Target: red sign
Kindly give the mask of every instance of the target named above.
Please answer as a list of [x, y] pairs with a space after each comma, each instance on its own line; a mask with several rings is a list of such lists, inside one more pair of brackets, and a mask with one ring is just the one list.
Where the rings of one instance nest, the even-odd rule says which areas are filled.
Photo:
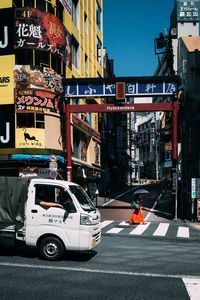
[[58, 104], [60, 99], [60, 95], [57, 94], [49, 91], [40, 90], [28, 89], [17, 89], [16, 92], [16, 109], [20, 111], [24, 110], [39, 111], [47, 111], [52, 112], [59, 113], [59, 111]]
[[53, 179], [55, 179], [57, 177], [58, 173], [56, 170], [51, 170], [49, 173], [49, 177]]
[[116, 99], [119, 100], [124, 100], [125, 98], [125, 82], [116, 82]]

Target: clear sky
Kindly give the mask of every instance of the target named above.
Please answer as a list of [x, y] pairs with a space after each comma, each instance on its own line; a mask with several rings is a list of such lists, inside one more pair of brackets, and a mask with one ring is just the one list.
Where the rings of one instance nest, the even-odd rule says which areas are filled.
[[154, 51], [154, 39], [158, 37], [160, 32], [164, 32], [169, 29], [171, 12], [174, 6], [174, 0], [103, 0], [104, 24], [104, 46], [108, 54], [109, 59], [114, 59], [114, 72], [116, 76], [152, 76], [157, 66], [158, 58]]

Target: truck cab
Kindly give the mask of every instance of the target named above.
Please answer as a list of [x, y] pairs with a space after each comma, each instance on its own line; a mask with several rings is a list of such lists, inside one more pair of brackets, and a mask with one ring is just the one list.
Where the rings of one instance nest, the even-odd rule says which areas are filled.
[[22, 229], [15, 232], [15, 238], [24, 241], [27, 247], [37, 247], [41, 256], [45, 259], [50, 260], [57, 260], [61, 258], [66, 250], [76, 250], [80, 251], [85, 250], [90, 250], [100, 243], [101, 236], [100, 213], [94, 205], [85, 191], [77, 184], [61, 180], [57, 180], [38, 178], [34, 178], [30, 180], [27, 192], [27, 200], [25, 201], [24, 212], [24, 220]]

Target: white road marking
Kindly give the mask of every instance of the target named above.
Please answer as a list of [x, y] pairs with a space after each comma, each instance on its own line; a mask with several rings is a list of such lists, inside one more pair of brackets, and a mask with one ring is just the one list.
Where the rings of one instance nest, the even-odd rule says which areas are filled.
[[42, 265], [24, 264], [18, 263], [0, 262], [0, 266], [8, 267], [25, 268], [53, 270], [73, 271], [78, 272], [100, 273], [105, 274], [110, 274], [123, 275], [134, 276], [155, 277], [166, 278], [179, 279], [183, 279], [184, 277], [184, 280], [188, 279], [200, 281], [200, 277], [198, 276], [193, 276], [181, 274], [176, 275], [172, 274], [168, 274], [150, 273], [144, 273], [123, 271], [109, 270], [94, 269], [84, 268], [67, 267], [59, 266]]
[[118, 233], [124, 229], [125, 228], [117, 228], [115, 227], [111, 229], [106, 232], [107, 233], [111, 234], [115, 234]]
[[132, 235], [142, 235], [145, 230], [147, 229], [151, 222], [147, 222], [144, 224], [138, 225], [138, 226], [128, 234]]
[[169, 227], [170, 224], [168, 223], [160, 223], [156, 230], [153, 234], [155, 236], [165, 236]]
[[101, 228], [103, 228], [107, 226], [113, 222], [115, 221], [108, 220], [106, 221], [101, 222]]
[[121, 226], [129, 226], [130, 225], [129, 222], [124, 221], [119, 224]]
[[186, 227], [179, 226], [178, 228], [177, 237], [188, 238], [190, 237], [189, 233], [189, 229], [190, 228]]
[[147, 215], [146, 214], [145, 221], [147, 221], [149, 217], [154, 210], [154, 209], [157, 204], [157, 199], [154, 203], [154, 204]]
[[191, 300], [199, 300], [200, 298], [200, 279], [182, 278], [183, 281], [186, 287], [188, 293]]

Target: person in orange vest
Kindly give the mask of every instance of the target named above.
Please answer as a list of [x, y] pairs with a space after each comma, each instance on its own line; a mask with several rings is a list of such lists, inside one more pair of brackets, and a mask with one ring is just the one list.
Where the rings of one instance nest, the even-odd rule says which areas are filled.
[[143, 224], [145, 223], [143, 214], [142, 209], [140, 204], [143, 200], [142, 199], [141, 194], [137, 194], [134, 201], [131, 202], [132, 213], [131, 217], [129, 221], [129, 224]]

